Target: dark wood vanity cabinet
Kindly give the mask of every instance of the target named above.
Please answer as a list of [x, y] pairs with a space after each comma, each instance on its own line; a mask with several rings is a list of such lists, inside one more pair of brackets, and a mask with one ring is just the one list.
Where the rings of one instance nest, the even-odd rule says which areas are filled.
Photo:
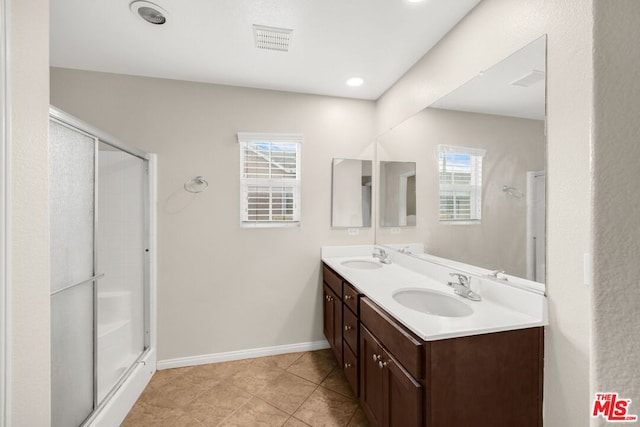
[[540, 327], [523, 329], [440, 340], [425, 343], [429, 388], [425, 398], [426, 426], [435, 427], [467, 426], [482, 427], [542, 427], [543, 379], [543, 343], [544, 329]]
[[324, 334], [328, 341], [339, 363], [342, 363], [342, 334], [341, 330], [342, 326], [342, 303], [339, 297], [324, 283], [323, 290], [323, 326]]
[[365, 327], [361, 325], [361, 353], [362, 357], [360, 365], [361, 372], [360, 393], [360, 399], [362, 407], [370, 421], [375, 426], [385, 427], [390, 426], [417, 427], [422, 426], [423, 386], [405, 370], [402, 366]]
[[425, 342], [410, 331], [330, 269], [323, 264], [325, 334], [334, 352], [372, 425], [380, 427], [542, 427], [543, 345], [544, 328], [538, 327]]
[[347, 282], [343, 282], [343, 341], [342, 345], [343, 351], [343, 366], [345, 375], [353, 391], [357, 397], [359, 394], [359, 321], [359, 293]]
[[[386, 427], [394, 426], [419, 427], [423, 425], [423, 387], [420, 381], [422, 371], [422, 343], [394, 321], [366, 298], [361, 298], [360, 350], [361, 357], [360, 366], [360, 399], [363, 409], [373, 426]], [[413, 373], [409, 372], [397, 358], [402, 358], [403, 362], [412, 367]]]
[[323, 264], [324, 333], [335, 355], [338, 362], [342, 367], [345, 375], [356, 396], [358, 395], [359, 356], [359, 329], [358, 325], [359, 305], [359, 296], [355, 288], [345, 281], [331, 269]]

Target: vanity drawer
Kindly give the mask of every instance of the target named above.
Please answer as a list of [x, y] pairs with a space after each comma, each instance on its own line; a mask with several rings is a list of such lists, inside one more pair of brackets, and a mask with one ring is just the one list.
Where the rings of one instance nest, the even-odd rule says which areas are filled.
[[332, 271], [330, 268], [323, 264], [323, 281], [340, 297], [342, 297], [342, 278]]
[[343, 354], [344, 362], [343, 369], [345, 376], [356, 396], [358, 396], [358, 369], [357, 358], [354, 353], [350, 350], [348, 346], [343, 346], [344, 349]]
[[358, 322], [357, 318], [349, 309], [343, 311], [343, 336], [344, 340], [355, 354], [357, 354], [358, 336]]
[[358, 314], [358, 293], [354, 287], [350, 284], [344, 281], [343, 292], [343, 301], [346, 306], [348, 306], [351, 311], [356, 315]]
[[416, 378], [420, 379], [424, 378], [422, 360], [423, 362], [423, 346], [419, 339], [394, 320], [381, 309], [367, 298], [364, 297], [360, 299], [360, 320], [386, 348], [402, 365], [408, 372]]

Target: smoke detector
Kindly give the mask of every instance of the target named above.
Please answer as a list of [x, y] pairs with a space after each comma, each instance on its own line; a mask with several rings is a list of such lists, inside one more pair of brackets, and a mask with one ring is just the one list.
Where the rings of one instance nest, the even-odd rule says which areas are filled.
[[166, 19], [167, 11], [155, 4], [147, 1], [141, 0], [135, 0], [130, 5], [130, 9], [132, 13], [147, 22], [154, 25], [162, 25], [166, 23]]
[[288, 52], [291, 35], [293, 30], [289, 29], [280, 28], [263, 26], [254, 24], [253, 26], [255, 43], [256, 48], [262, 49]]
[[545, 80], [545, 71], [533, 70], [531, 72], [517, 79], [510, 83], [512, 85], [524, 87], [528, 87], [532, 86], [537, 83]]

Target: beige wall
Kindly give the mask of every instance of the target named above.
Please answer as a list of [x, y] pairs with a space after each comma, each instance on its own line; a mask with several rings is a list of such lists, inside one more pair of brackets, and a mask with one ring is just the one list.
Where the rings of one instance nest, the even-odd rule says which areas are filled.
[[[640, 127], [640, 83], [637, 78], [640, 67], [640, 52], [636, 46], [640, 36], [640, 3], [636, 0], [595, 0], [594, 5], [594, 76], [593, 197], [594, 250], [593, 321], [593, 392], [618, 392], [621, 398], [632, 399], [629, 413], [640, 416], [640, 325], [638, 306], [640, 302], [640, 287], [638, 281], [640, 274], [640, 218], [639, 214], [640, 200], [640, 147], [639, 143]], [[601, 418], [593, 421], [592, 425], [609, 425]]]
[[[526, 189], [526, 171], [544, 170], [544, 123], [540, 121], [427, 108], [378, 138], [378, 160], [412, 160], [416, 161], [417, 199], [417, 224], [415, 228], [403, 229], [400, 234], [392, 234], [389, 228], [378, 229], [377, 241], [384, 243], [398, 243], [413, 241], [424, 243], [427, 253], [490, 269], [504, 269], [507, 273], [522, 277], [526, 277], [526, 199], [508, 197], [502, 190], [503, 185], [516, 187], [524, 193]], [[439, 144], [469, 147], [487, 150], [483, 163], [482, 220], [480, 224], [462, 225], [442, 224], [439, 220], [439, 182], [437, 148]]]
[[[260, 90], [58, 69], [51, 69], [51, 103], [131, 144], [158, 155], [158, 340], [159, 360], [281, 345], [324, 340], [321, 324], [320, 245], [373, 243], [373, 230], [364, 228], [359, 236], [347, 237], [346, 230], [332, 230], [330, 224], [331, 162], [333, 157], [373, 159], [372, 135], [375, 103], [371, 102]], [[239, 225], [239, 149], [235, 138], [238, 131], [303, 133], [302, 160], [302, 227], [279, 229], [242, 229]], [[203, 175], [211, 185], [206, 192], [193, 196], [183, 190], [183, 182], [197, 175]]]
[[547, 289], [550, 321], [545, 340], [545, 425], [567, 427], [588, 425], [590, 415], [589, 360], [590, 291], [583, 283], [583, 254], [590, 252], [590, 167], [589, 163], [592, 90], [592, 1], [553, 2], [541, 0], [514, 1], [510, 0], [484, 0], [430, 52], [377, 101], [377, 124], [379, 134], [405, 119], [518, 49], [544, 34], [548, 34], [547, 79], [547, 131], [548, 151], [547, 199], [548, 213], [547, 234]]
[[10, 87], [12, 102], [11, 112], [12, 186], [12, 309], [12, 427], [48, 426], [50, 418], [50, 351], [49, 278], [48, 150], [47, 145], [48, 128], [49, 66], [49, 9], [47, 0], [11, 0], [10, 41]]

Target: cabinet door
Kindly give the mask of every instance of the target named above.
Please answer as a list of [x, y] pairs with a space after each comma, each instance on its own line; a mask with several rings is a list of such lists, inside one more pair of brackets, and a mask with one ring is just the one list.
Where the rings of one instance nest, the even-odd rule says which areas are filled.
[[342, 365], [342, 304], [341, 302], [330, 288], [325, 284], [323, 287], [323, 328], [324, 334], [332, 349], [340, 365]]
[[420, 427], [422, 424], [422, 416], [423, 408], [422, 404], [423, 396], [423, 387], [391, 356], [388, 352], [384, 351], [383, 356], [381, 372], [383, 379], [384, 400], [383, 409], [384, 426], [394, 427], [398, 426], [407, 427]]
[[360, 400], [364, 411], [373, 426], [383, 426], [383, 406], [384, 402], [383, 395], [383, 378], [378, 363], [383, 356], [382, 348], [376, 339], [362, 324], [360, 327], [360, 353], [359, 357], [360, 373]]

